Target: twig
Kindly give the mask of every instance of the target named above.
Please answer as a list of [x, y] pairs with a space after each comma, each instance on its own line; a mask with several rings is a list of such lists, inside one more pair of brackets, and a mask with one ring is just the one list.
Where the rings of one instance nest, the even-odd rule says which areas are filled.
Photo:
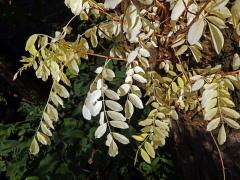
[[222, 156], [221, 151], [211, 131], [210, 134], [213, 140], [218, 152], [221, 163], [223, 176], [223, 180], [226, 180], [225, 168], [224, 163]]

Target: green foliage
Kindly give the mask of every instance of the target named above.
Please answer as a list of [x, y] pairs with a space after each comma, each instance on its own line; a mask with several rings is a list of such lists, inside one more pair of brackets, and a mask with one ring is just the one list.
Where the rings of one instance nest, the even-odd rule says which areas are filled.
[[[167, 154], [165, 150], [156, 154], [156, 158], [150, 166], [145, 163], [141, 163], [135, 167], [133, 164], [134, 151], [129, 151], [129, 147], [119, 147], [124, 154], [113, 159], [105, 155], [107, 153], [101, 141], [95, 141], [94, 135], [98, 121], [87, 122], [82, 117], [82, 107], [84, 103], [84, 98], [88, 92], [91, 82], [95, 75], [87, 72], [94, 71], [102, 62], [97, 58], [89, 62], [83, 63], [79, 68], [81, 71], [78, 77], [72, 76], [72, 88], [69, 92], [71, 96], [65, 104], [63, 109], [59, 109], [59, 120], [55, 127], [56, 131], [53, 135], [54, 142], [47, 148], [41, 147], [42, 151], [36, 156], [29, 155], [28, 151], [30, 142], [29, 139], [34, 132], [34, 128], [38, 123], [38, 119], [41, 118], [41, 110], [45, 107], [26, 103], [22, 103], [19, 109], [21, 116], [25, 117], [25, 121], [9, 125], [1, 124], [0, 133], [0, 139], [1, 143], [0, 150], [1, 165], [0, 178], [7, 177], [12, 180], [19, 179], [71, 179], [117, 179], [115, 178], [128, 179], [138, 178], [145, 179], [176, 179], [175, 170], [171, 162], [171, 157]], [[123, 78], [121, 69], [116, 68], [115, 71], [119, 81]], [[116, 81], [110, 85], [114, 88], [119, 86], [120, 82]], [[136, 131], [132, 128], [128, 135], [129, 136]], [[133, 149], [137, 145], [133, 143], [129, 146]], [[139, 173], [143, 174], [140, 177]]]

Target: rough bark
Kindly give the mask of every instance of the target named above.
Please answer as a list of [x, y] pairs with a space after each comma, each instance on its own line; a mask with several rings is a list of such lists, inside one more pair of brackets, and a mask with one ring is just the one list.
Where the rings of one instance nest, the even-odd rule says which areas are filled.
[[[183, 116], [179, 121], [173, 122], [173, 126], [172, 133], [169, 140], [169, 148], [171, 149], [178, 173], [180, 174], [183, 180], [219, 180], [223, 179], [222, 166], [220, 160], [219, 154], [210, 133], [206, 132], [206, 128], [204, 124], [204, 120], [200, 118], [190, 119], [190, 115]], [[227, 180], [236, 180], [240, 178], [240, 131], [232, 131], [228, 133], [227, 142], [223, 145], [218, 147], [220, 148], [225, 167], [226, 177]], [[217, 136], [216, 132], [213, 132], [215, 139]]]

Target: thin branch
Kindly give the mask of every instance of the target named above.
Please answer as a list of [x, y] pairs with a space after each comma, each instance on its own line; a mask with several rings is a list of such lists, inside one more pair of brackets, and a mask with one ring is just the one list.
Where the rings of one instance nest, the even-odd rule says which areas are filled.
[[224, 163], [222, 156], [221, 151], [211, 131], [210, 134], [213, 140], [218, 152], [221, 163], [223, 176], [223, 180], [226, 180], [225, 168]]

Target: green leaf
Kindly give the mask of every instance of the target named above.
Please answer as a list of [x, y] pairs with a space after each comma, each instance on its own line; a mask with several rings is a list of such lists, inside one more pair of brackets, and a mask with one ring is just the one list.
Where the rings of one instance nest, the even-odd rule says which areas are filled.
[[145, 162], [149, 163], [150, 164], [151, 164], [151, 160], [149, 156], [145, 150], [141, 148], [141, 155]]
[[202, 55], [199, 49], [195, 46], [191, 46], [189, 47], [197, 63], [198, 62], [201, 60], [202, 56]]
[[28, 39], [26, 43], [25, 50], [30, 52], [32, 55], [36, 55], [37, 53], [37, 51], [35, 47], [35, 43], [38, 37], [38, 35], [36, 34], [32, 34], [34, 35], [31, 35]]
[[226, 140], [226, 133], [224, 125], [222, 125], [219, 131], [218, 136], [218, 142], [220, 145], [224, 144], [224, 143]]
[[187, 45], [183, 45], [177, 50], [176, 55], [178, 56], [183, 54], [187, 51], [188, 47]]
[[177, 80], [179, 87], [183, 89], [184, 87], [184, 82], [182, 78], [180, 77], [178, 77]]
[[207, 127], [207, 131], [211, 131], [217, 128], [220, 122], [220, 118], [217, 118], [212, 120], [208, 123]]
[[144, 146], [146, 150], [146, 151], [149, 155], [150, 156], [153, 158], [155, 158], [155, 151], [153, 147], [149, 142], [146, 142], [145, 141]]
[[216, 54], [220, 54], [222, 47], [223, 49], [224, 42], [224, 38], [221, 31], [214, 25], [210, 23], [208, 23], [208, 24], [210, 31], [213, 43], [215, 50], [218, 53]]

